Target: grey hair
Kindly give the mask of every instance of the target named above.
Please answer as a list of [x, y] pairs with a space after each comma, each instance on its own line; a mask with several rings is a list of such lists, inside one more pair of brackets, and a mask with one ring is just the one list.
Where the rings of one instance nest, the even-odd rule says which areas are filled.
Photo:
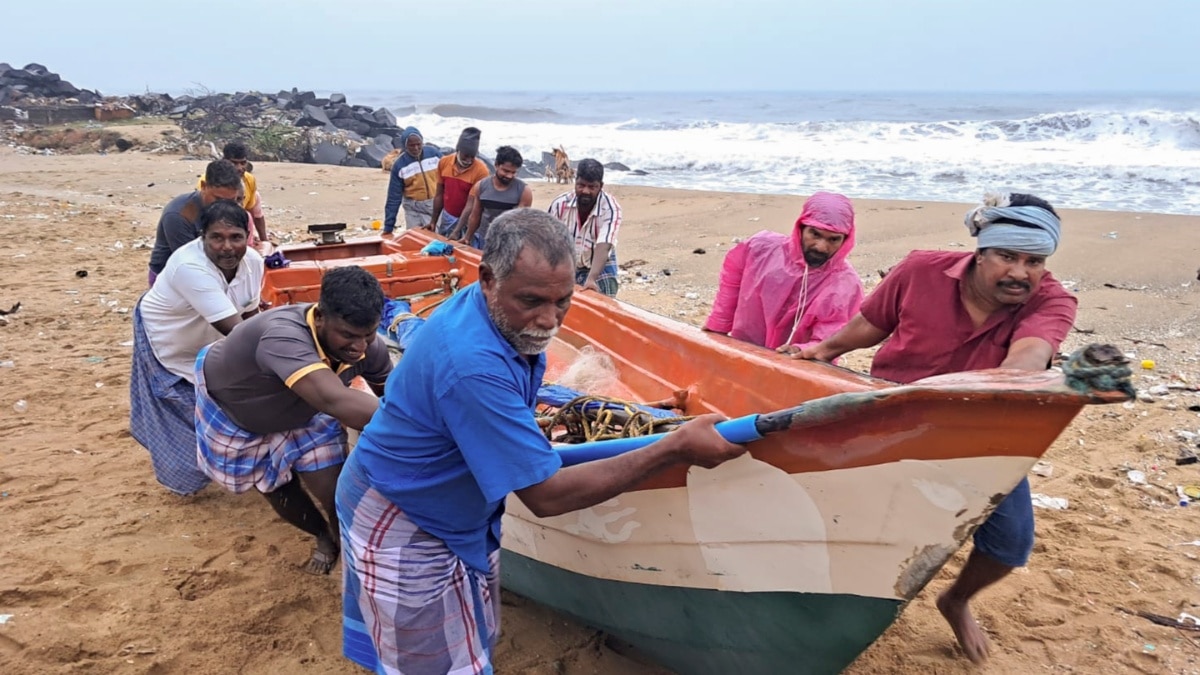
[[546, 212], [531, 208], [518, 208], [503, 213], [490, 225], [481, 261], [489, 266], [498, 281], [502, 281], [510, 275], [521, 252], [527, 246], [541, 254], [552, 267], [571, 262], [574, 256], [574, 242], [565, 224]]

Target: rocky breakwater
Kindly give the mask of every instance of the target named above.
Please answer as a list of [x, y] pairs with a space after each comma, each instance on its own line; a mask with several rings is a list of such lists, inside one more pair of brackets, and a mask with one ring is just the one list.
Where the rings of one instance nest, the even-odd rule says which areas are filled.
[[[106, 120], [136, 116], [162, 116], [177, 122], [184, 133], [160, 141], [154, 151], [176, 151], [201, 158], [218, 157], [220, 146], [237, 139], [246, 143], [252, 160], [296, 162], [382, 169], [388, 154], [401, 147], [402, 122], [397, 118], [414, 114], [416, 109], [393, 110], [353, 104], [341, 92], [322, 96], [313, 91], [294, 88], [273, 93], [254, 91], [220, 93], [203, 90], [175, 96], [159, 92], [116, 97], [78, 88], [38, 63], [30, 64], [19, 70], [0, 62], [0, 120], [23, 126], [43, 126], [86, 120]], [[552, 153], [542, 152], [541, 161], [526, 157], [520, 176], [526, 179], [543, 178], [555, 162]], [[427, 145], [444, 154], [452, 151], [455, 139], [425, 139]], [[611, 170], [630, 171], [624, 164], [612, 163], [605, 166]], [[492, 168], [491, 157], [483, 153], [479, 156]], [[34, 145], [33, 150], [63, 148]]]
[[0, 63], [0, 121], [45, 125], [88, 120], [108, 120], [134, 116], [134, 111], [121, 104], [118, 100], [104, 97], [97, 91], [78, 88], [41, 64], [31, 63], [21, 68], [15, 68], [7, 63]]
[[78, 88], [40, 64], [31, 63], [18, 70], [7, 63], [0, 63], [0, 105], [9, 106], [24, 102], [29, 105], [41, 105], [57, 103], [71, 103], [85, 105], [100, 103], [103, 98], [99, 92]]

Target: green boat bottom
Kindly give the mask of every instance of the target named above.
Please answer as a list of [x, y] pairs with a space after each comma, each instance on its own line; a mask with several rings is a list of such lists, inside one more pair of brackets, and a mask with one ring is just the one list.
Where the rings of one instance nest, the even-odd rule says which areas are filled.
[[883, 633], [903, 609], [902, 601], [842, 594], [774, 592], [732, 592], [616, 581], [578, 574], [505, 550], [500, 564], [503, 588], [556, 610], [629, 643], [664, 666], [683, 675], [839, 673]]

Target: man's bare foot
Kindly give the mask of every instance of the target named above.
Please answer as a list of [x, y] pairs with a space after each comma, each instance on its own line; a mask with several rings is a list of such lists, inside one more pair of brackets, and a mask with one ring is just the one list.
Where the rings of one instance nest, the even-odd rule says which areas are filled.
[[983, 664], [989, 656], [989, 642], [986, 635], [972, 616], [967, 602], [962, 602], [952, 599], [947, 592], [943, 592], [937, 599], [937, 607], [952, 628], [959, 644], [969, 659], [976, 664]]
[[307, 573], [315, 575], [328, 575], [337, 563], [340, 552], [336, 544], [329, 540], [318, 540], [317, 546], [314, 550], [309, 561], [304, 569]]

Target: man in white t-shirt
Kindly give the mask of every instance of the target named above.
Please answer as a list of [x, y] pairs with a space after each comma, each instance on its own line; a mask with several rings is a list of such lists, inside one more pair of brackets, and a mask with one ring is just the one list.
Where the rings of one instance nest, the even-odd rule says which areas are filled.
[[194, 424], [194, 362], [201, 348], [229, 333], [237, 324], [258, 312], [264, 271], [262, 255], [247, 247], [248, 223], [244, 209], [234, 201], [220, 200], [205, 208], [200, 217], [201, 236], [175, 250], [152, 287], [139, 301], [134, 314], [134, 348], [131, 379], [131, 435], [149, 450], [158, 481], [177, 494], [195, 493], [209, 482], [197, 464]]

